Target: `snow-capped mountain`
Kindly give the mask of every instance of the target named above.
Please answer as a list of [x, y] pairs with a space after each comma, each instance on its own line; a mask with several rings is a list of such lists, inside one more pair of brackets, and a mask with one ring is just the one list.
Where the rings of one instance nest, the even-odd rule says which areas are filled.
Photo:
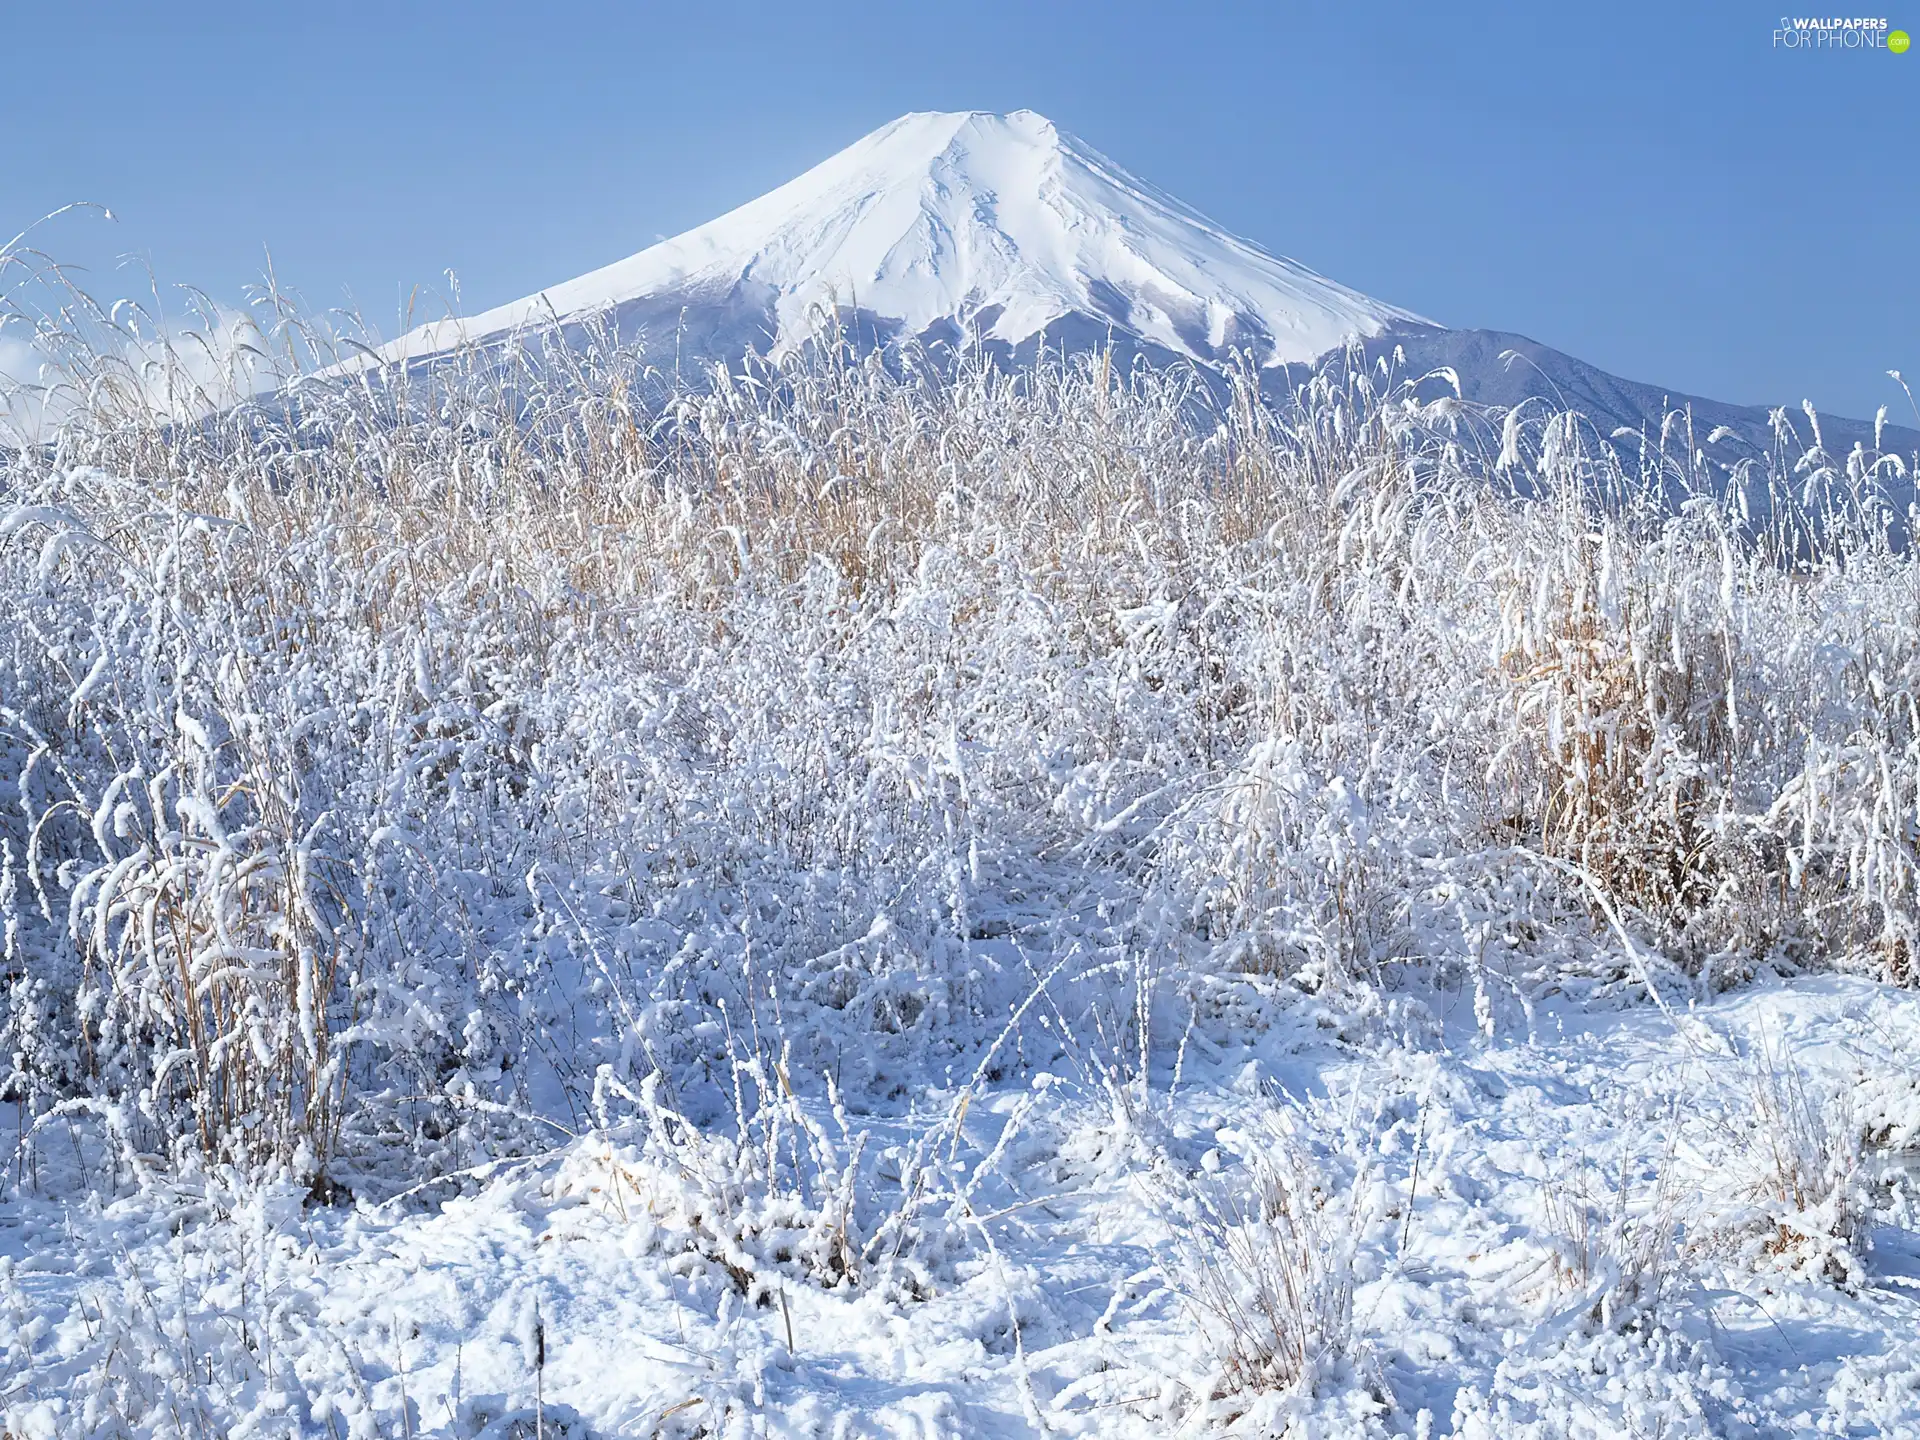
[[[1768, 449], [1774, 439], [1767, 407], [1728, 405], [1621, 378], [1519, 335], [1445, 327], [1356, 291], [1229, 232], [1031, 111], [912, 113], [880, 128], [786, 184], [716, 219], [600, 269], [480, 314], [429, 323], [388, 344], [385, 357], [415, 365], [462, 344], [491, 344], [525, 329], [609, 322], [658, 367], [691, 379], [713, 361], [736, 362], [749, 351], [780, 356], [804, 344], [834, 319], [860, 347], [972, 339], [1012, 361], [1038, 349], [1114, 345], [1119, 354], [1219, 366], [1236, 354], [1252, 354], [1279, 393], [1357, 340], [1371, 360], [1401, 348], [1410, 374], [1448, 367], [1469, 401], [1504, 407], [1533, 396], [1586, 413], [1600, 431], [1659, 429], [1665, 412], [1688, 407], [1722, 464]], [[1868, 422], [1822, 417], [1826, 449], [1843, 451], [1874, 437]], [[1920, 432], [1890, 428], [1887, 448], [1920, 448]]]
[[410, 359], [550, 320], [610, 313], [625, 336], [641, 336], [657, 354], [731, 359], [749, 348], [779, 355], [816, 335], [822, 317], [839, 314], [866, 343], [904, 337], [955, 338], [968, 326], [990, 344], [1017, 352], [1045, 335], [1052, 344], [1113, 335], [1163, 355], [1214, 363], [1241, 349], [1269, 364], [1309, 361], [1346, 340], [1428, 322], [1407, 311], [1381, 303], [1227, 232], [1034, 113], [912, 113], [877, 130], [793, 180], [736, 210], [619, 262], [471, 318], [430, 324], [392, 344], [389, 353]]

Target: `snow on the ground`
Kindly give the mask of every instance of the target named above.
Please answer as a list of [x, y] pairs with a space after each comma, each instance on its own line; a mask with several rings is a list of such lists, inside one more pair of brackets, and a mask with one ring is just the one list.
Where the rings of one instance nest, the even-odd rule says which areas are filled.
[[[1444, 1435], [1479, 1436], [1920, 1435], [1920, 1237], [1906, 1227], [1920, 1096], [1920, 996], [1849, 978], [1768, 982], [1685, 1009], [1562, 998], [1511, 1016], [1444, 994], [1355, 1014], [1260, 977], [1234, 977], [1200, 997], [1184, 1044], [1149, 1076], [1098, 1077], [1059, 1058], [1054, 1081], [1011, 1080], [976, 1094], [943, 1146], [951, 1173], [973, 1177], [944, 1245], [923, 1256], [926, 1285], [819, 1286], [775, 1256], [745, 1294], [727, 1260], [688, 1244], [686, 1188], [622, 1132], [586, 1135], [478, 1178], [458, 1199], [315, 1205], [292, 1187], [244, 1189], [220, 1176], [160, 1185], [110, 1204], [61, 1198], [88, 1159], [84, 1137], [0, 1209], [0, 1409], [18, 1440], [82, 1434], [509, 1437], [555, 1436]], [[1279, 1149], [1305, 1155], [1326, 1183], [1351, 1266], [1351, 1341], [1289, 1394], [1219, 1393], [1218, 1324], [1194, 1285], [1207, 1225]], [[1748, 1243], [1739, 1203], [1774, 1136], [1756, 1126], [1755, 1077], [1770, 1075], [1868, 1134], [1861, 1192], [1876, 1209], [1851, 1278], [1821, 1271], [1821, 1256]], [[905, 1117], [852, 1117], [884, 1174], [957, 1099], [930, 1089]], [[1680, 1238], [1635, 1284], [1633, 1237], [1665, 1216]], [[1615, 1221], [1612, 1240], [1582, 1231], [1579, 1214]]]

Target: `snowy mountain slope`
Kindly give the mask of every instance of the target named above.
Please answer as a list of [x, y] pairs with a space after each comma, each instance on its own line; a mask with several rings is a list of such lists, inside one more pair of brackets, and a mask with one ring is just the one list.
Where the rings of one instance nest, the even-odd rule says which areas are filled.
[[806, 341], [823, 314], [850, 313], [860, 338], [954, 337], [971, 325], [989, 342], [1015, 349], [1043, 335], [1116, 332], [1158, 352], [1203, 361], [1222, 360], [1235, 348], [1250, 350], [1268, 364], [1310, 360], [1352, 336], [1380, 335], [1389, 325], [1426, 325], [1418, 316], [1369, 298], [1226, 232], [1028, 110], [1003, 116], [978, 112], [909, 114], [874, 132], [794, 180], [730, 213], [622, 261], [469, 319], [432, 323], [392, 343], [387, 353], [410, 359], [549, 320], [611, 312], [624, 336], [641, 335], [661, 357], [735, 358], [749, 348], [781, 354]]
[[[1722, 466], [1766, 453], [1776, 445], [1770, 407], [1736, 405], [1621, 377], [1522, 335], [1494, 330], [1399, 326], [1360, 342], [1360, 351], [1369, 365], [1400, 352], [1399, 373], [1415, 378], [1448, 367], [1459, 377], [1466, 400], [1499, 410], [1537, 399], [1555, 410], [1574, 410], [1592, 420], [1601, 436], [1621, 427], [1645, 431], [1657, 442], [1663, 417], [1672, 411], [1691, 414], [1694, 442]], [[1905, 455], [1920, 450], [1920, 430], [1889, 422], [1876, 438], [1873, 421], [1821, 414], [1818, 438], [1829, 455], [1844, 457], [1856, 445]], [[1787, 454], [1796, 457], [1816, 440], [1812, 425], [1799, 403], [1786, 403], [1794, 438], [1787, 443]], [[1305, 379], [1309, 367], [1289, 366], [1280, 385]], [[1437, 379], [1422, 390], [1432, 396], [1445, 392]], [[1322, 357], [1320, 365], [1346, 363], [1341, 355]], [[1670, 448], [1684, 449], [1684, 437], [1670, 435]]]

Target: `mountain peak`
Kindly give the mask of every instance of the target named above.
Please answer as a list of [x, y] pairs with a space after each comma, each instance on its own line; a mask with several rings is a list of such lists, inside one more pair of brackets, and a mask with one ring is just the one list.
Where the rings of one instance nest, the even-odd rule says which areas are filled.
[[472, 318], [429, 325], [388, 348], [411, 358], [545, 321], [611, 313], [621, 332], [675, 355], [689, 342], [701, 358], [735, 358], [747, 348], [779, 354], [805, 342], [826, 316], [838, 315], [876, 338], [953, 338], [968, 330], [1011, 350], [1045, 336], [1112, 332], [1154, 351], [1211, 362], [1242, 348], [1267, 365], [1308, 361], [1354, 336], [1369, 337], [1420, 318], [1362, 295], [1229, 233], [1031, 111], [913, 112], [884, 125], [786, 184], [706, 224], [587, 275]]

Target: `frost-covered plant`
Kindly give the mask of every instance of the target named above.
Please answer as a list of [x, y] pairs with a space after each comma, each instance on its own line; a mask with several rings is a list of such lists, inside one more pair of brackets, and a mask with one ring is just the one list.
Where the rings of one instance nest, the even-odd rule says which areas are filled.
[[[658, 1073], [702, 1134], [731, 1113], [727, 1028], [760, 1033], [856, 1107], [900, 1105], [914, 1074], [973, 1063], [1044, 976], [1048, 1047], [1150, 1058], [1173, 979], [1244, 969], [1364, 994], [1418, 966], [1473, 988], [1489, 1027], [1500, 995], [1650, 976], [1712, 986], [1769, 965], [1839, 964], [1910, 979], [1920, 637], [1914, 568], [1885, 502], [1905, 480], [1898, 456], [1778, 455], [1726, 476], [1665, 442], [1634, 452], [1590, 440], [1576, 416], [1478, 411], [1390, 368], [1325, 371], [1283, 402], [1247, 373], [1221, 379], [1057, 358], [1011, 373], [973, 357], [857, 356], [831, 345], [680, 386], [594, 325], [466, 351], [422, 371], [380, 366], [268, 292], [221, 366], [168, 358], [169, 333], [112, 311], [43, 338], [56, 363], [0, 472], [0, 978], [0, 1091], [32, 1126], [63, 1107], [103, 1117], [133, 1163], [183, 1147], [397, 1190], [392, 1152], [433, 1173], [527, 1150], [544, 1120], [584, 1125], [602, 1067], [633, 1093]], [[1023, 1063], [1025, 1030], [994, 1063]]]
[[939, 1249], [921, 1212], [927, 1175], [905, 1176], [886, 1204], [881, 1201], [864, 1131], [856, 1133], [829, 1080], [828, 1108], [837, 1137], [812, 1115], [792, 1089], [787, 1060], [735, 1054], [731, 1064], [735, 1111], [732, 1126], [704, 1129], [663, 1103], [661, 1074], [649, 1075], [637, 1093], [603, 1075], [605, 1088], [635, 1107], [639, 1142], [608, 1151], [606, 1191], [623, 1219], [638, 1211], [654, 1227], [669, 1252], [718, 1265], [750, 1304], [772, 1305], [784, 1278], [834, 1288], [870, 1288], [901, 1297], [924, 1298], [933, 1288], [927, 1265]]
[[[1724, 616], [1684, 614], [1702, 598], [1675, 584], [1675, 566], [1694, 567], [1713, 557], [1705, 536], [1676, 527], [1652, 541], [1622, 539], [1608, 525], [1582, 544], [1559, 547], [1537, 568], [1515, 566], [1503, 614], [1503, 665], [1513, 680], [1517, 743], [1507, 756], [1518, 814], [1527, 816], [1520, 838], [1577, 863], [1611, 894], [1680, 928], [1710, 905], [1728, 862], [1723, 822], [1732, 799], [1716, 781], [1729, 773], [1740, 724], [1733, 641]], [[1732, 567], [1731, 541], [1720, 538], [1721, 566]], [[1645, 551], [1623, 566], [1618, 551], [1624, 545]]]
[[1762, 1043], [1742, 1062], [1740, 1103], [1730, 1120], [1736, 1128], [1727, 1192], [1713, 1228], [1744, 1263], [1781, 1270], [1856, 1291], [1866, 1278], [1860, 1257], [1869, 1209], [1868, 1181], [1862, 1162], [1862, 1127], [1847, 1092], [1820, 1093], [1788, 1051]]
[[1283, 1116], [1261, 1133], [1261, 1149], [1246, 1158], [1244, 1175], [1212, 1177], [1193, 1192], [1191, 1216], [1183, 1218], [1172, 1277], [1205, 1332], [1218, 1366], [1217, 1396], [1310, 1389], [1319, 1375], [1350, 1356], [1353, 1339], [1354, 1258], [1367, 1220], [1365, 1175], [1336, 1186]]
[[1624, 1171], [1609, 1178], [1585, 1168], [1549, 1177], [1542, 1193], [1543, 1235], [1551, 1247], [1549, 1294], [1584, 1305], [1587, 1320], [1607, 1330], [1647, 1324], [1658, 1313], [1665, 1290], [1674, 1275], [1686, 1238], [1677, 1173], [1671, 1155], [1661, 1158], [1651, 1174], [1637, 1179]]

